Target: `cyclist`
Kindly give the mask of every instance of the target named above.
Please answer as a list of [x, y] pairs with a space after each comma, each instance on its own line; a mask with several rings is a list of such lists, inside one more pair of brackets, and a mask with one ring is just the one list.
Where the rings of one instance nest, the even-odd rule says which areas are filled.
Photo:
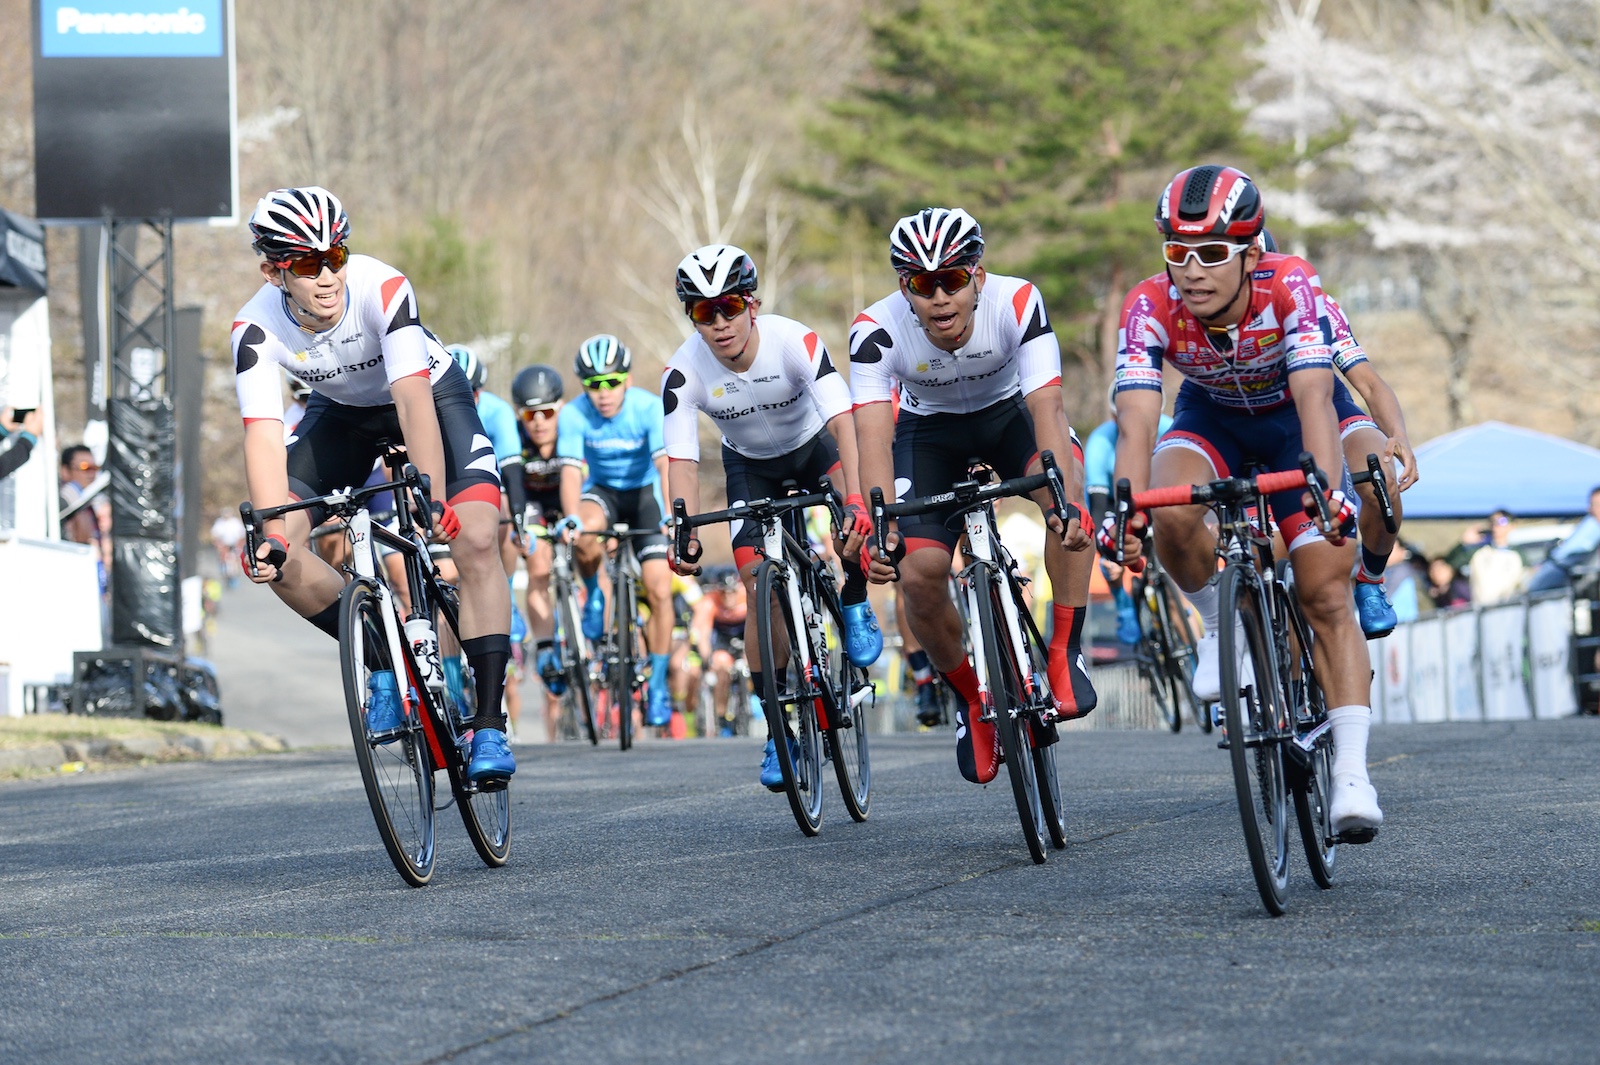
[[[1417, 481], [1416, 459], [1409, 442], [1403, 411], [1392, 388], [1382, 379], [1353, 335], [1349, 322], [1336, 300], [1324, 292], [1323, 332], [1332, 345], [1334, 366], [1363, 399], [1370, 415], [1355, 405], [1347, 390], [1336, 381], [1335, 400], [1346, 463], [1351, 469], [1364, 468], [1367, 454], [1379, 454], [1383, 459], [1388, 494], [1394, 510], [1396, 532], [1390, 533], [1378, 508], [1375, 488], [1365, 482], [1357, 488], [1361, 504], [1358, 522], [1360, 537], [1360, 562], [1354, 578], [1354, 594], [1360, 626], [1369, 640], [1390, 634], [1399, 621], [1384, 589], [1383, 575], [1396, 541], [1402, 516], [1401, 493]], [[1264, 252], [1275, 253], [1278, 249], [1268, 229], [1258, 239]], [[1397, 459], [1402, 463], [1397, 480], [1392, 463]]]
[[[851, 386], [861, 447], [861, 483], [884, 490], [886, 498], [940, 493], [967, 477], [969, 460], [976, 456], [1006, 480], [1039, 469], [1039, 451], [1050, 449], [1062, 463], [1069, 500], [1082, 493], [1081, 449], [1067, 421], [1062, 402], [1059, 347], [1036, 287], [1022, 278], [987, 274], [981, 262], [985, 244], [978, 223], [961, 209], [928, 208], [899, 220], [890, 234], [890, 261], [900, 278], [899, 290], [860, 313], [850, 328]], [[931, 662], [957, 693], [957, 763], [965, 779], [980, 783], [992, 780], [1000, 764], [994, 724], [982, 721], [977, 675], [963, 649], [960, 617], [947, 588], [958, 533], [946, 525], [947, 514], [928, 514], [899, 521], [891, 549], [905, 554], [899, 572], [911, 627]], [[1048, 671], [1058, 721], [1082, 717], [1097, 701], [1080, 648], [1093, 557], [1081, 505], [1070, 502], [1068, 514], [1055, 513], [1046, 491], [1036, 493], [1049, 527], [1044, 553], [1054, 604]], [[876, 582], [895, 579], [889, 560], [873, 556], [870, 573]], [[890, 399], [896, 379], [900, 390], [898, 423]]]
[[[758, 273], [752, 258], [738, 247], [718, 243], [695, 250], [678, 263], [674, 290], [696, 330], [669, 360], [662, 381], [671, 497], [684, 499], [691, 514], [699, 512], [699, 447], [697, 411], [705, 411], [722, 433], [722, 455], [729, 506], [783, 494], [783, 481], [793, 480], [802, 491], [813, 491], [824, 474], [843, 490], [853, 524], [842, 557], [856, 558], [870, 524], [857, 481], [856, 439], [849, 391], [816, 332], [794, 320], [772, 314], [759, 315]], [[881, 652], [882, 638], [866, 595], [866, 581], [858, 566], [848, 566], [843, 594], [846, 651], [856, 665], [871, 665]], [[761, 533], [758, 522], [733, 522], [733, 558], [748, 592], [753, 595]], [[757, 651], [756, 614], [747, 615], [745, 647], [754, 692], [764, 691]], [[768, 738], [760, 776], [762, 784], [777, 792], [784, 786], [773, 737]], [[695, 572], [697, 566], [675, 559], [679, 572]]]
[[[666, 457], [662, 436], [662, 399], [640, 388], [631, 387], [631, 352], [616, 336], [601, 333], [583, 342], [575, 358], [575, 369], [585, 393], [562, 408], [558, 417], [557, 455], [562, 461], [561, 499], [566, 535], [579, 528], [591, 532], [608, 530], [621, 523], [634, 530], [660, 530], [664, 518], [658, 490], [665, 476]], [[657, 727], [669, 725], [672, 706], [668, 683], [668, 662], [673, 619], [666, 535], [658, 533], [632, 540], [650, 610], [645, 636], [651, 662], [646, 725]], [[573, 555], [588, 592], [581, 624], [588, 639], [599, 639], [604, 632], [605, 600], [597, 579], [606, 546], [599, 537], [586, 536], [577, 539]]]
[[[532, 365], [519, 370], [512, 381], [512, 403], [518, 419], [518, 433], [521, 444], [525, 503], [525, 527], [530, 530], [551, 526], [562, 517], [560, 486], [562, 463], [556, 453], [557, 423], [565, 387], [560, 374], [548, 365]], [[529, 538], [525, 541], [527, 580], [525, 603], [530, 635], [535, 645], [534, 665], [546, 688], [546, 717], [550, 737], [556, 736], [560, 710], [559, 696], [565, 692], [566, 684], [554, 646], [554, 616], [549, 589], [553, 550], [547, 541]]]
[[[498, 395], [485, 390], [487, 367], [468, 345], [452, 344], [445, 348], [467, 376], [479, 416], [494, 450], [494, 457], [503, 489], [502, 498], [500, 549], [503, 563], [508, 577], [515, 575], [520, 544], [525, 502], [525, 487], [523, 473], [523, 455], [517, 417], [511, 405]], [[513, 627], [517, 624], [515, 603], [513, 605]], [[504, 528], [508, 518], [511, 528]]]
[[696, 605], [692, 631], [702, 660], [713, 675], [713, 707], [720, 737], [733, 737], [738, 716], [749, 712], [749, 706], [733, 706], [729, 704], [732, 678], [736, 665], [735, 655], [746, 647], [746, 627], [748, 616], [748, 594], [736, 566], [708, 567], [704, 580], [704, 594]]
[[[1334, 403], [1333, 352], [1320, 323], [1324, 297], [1311, 266], [1295, 256], [1264, 254], [1256, 242], [1266, 217], [1260, 192], [1251, 179], [1235, 168], [1209, 165], [1185, 169], [1173, 179], [1159, 198], [1155, 218], [1168, 268], [1138, 284], [1124, 301], [1116, 375], [1119, 433], [1115, 476], [1128, 478], [1135, 489], [1202, 482], [1243, 472], [1248, 461], [1260, 461], [1272, 470], [1294, 470], [1303, 450], [1340, 481], [1329, 486], [1328, 509], [1334, 520], [1328, 536], [1305, 511], [1311, 495], [1297, 490], [1273, 495], [1272, 511], [1288, 545], [1298, 596], [1314, 632], [1335, 746], [1334, 787], [1330, 808], [1335, 831], [1370, 834], [1383, 820], [1365, 765], [1371, 712], [1367, 650], [1352, 608], [1349, 580], [1355, 548], [1338, 533], [1355, 516]], [[1197, 697], [1217, 697], [1217, 562], [1203, 507], [1162, 508], [1154, 523], [1155, 551], [1205, 622], [1194, 686]], [[1157, 444], [1163, 365], [1169, 362], [1184, 374], [1173, 426]], [[1098, 536], [1103, 550], [1113, 549], [1109, 521]], [[1140, 551], [1135, 528], [1123, 546], [1132, 556]]]
[[[1116, 385], [1114, 379], [1108, 390], [1107, 398], [1110, 417], [1093, 430], [1083, 444], [1086, 492], [1091, 518], [1098, 526], [1112, 510], [1117, 426]], [[1120, 643], [1132, 645], [1137, 643], [1141, 635], [1134, 603], [1123, 583], [1121, 567], [1103, 558], [1100, 564], [1117, 611], [1118, 621], [1116, 637]], [[1172, 418], [1163, 411], [1158, 428], [1158, 438], [1171, 426]]]
[[[453, 545], [462, 585], [460, 628], [463, 649], [475, 674], [477, 704], [468, 775], [475, 781], [505, 780], [516, 770], [506, 739], [502, 697], [509, 653], [509, 593], [496, 553], [500, 484], [465, 375], [420, 322], [412, 286], [400, 272], [374, 258], [348, 252], [349, 219], [337, 196], [315, 186], [272, 190], [259, 202], [248, 221], [265, 283], [233, 320], [232, 341], [238, 398], [245, 425], [244, 459], [251, 498], [259, 506], [274, 506], [363, 482], [380, 454], [379, 441], [405, 441], [412, 462], [432, 480], [432, 524]], [[311, 529], [323, 516], [302, 511], [267, 523], [251, 580], [268, 584], [285, 603], [315, 626], [337, 638], [341, 577], [306, 546]], [[281, 394], [274, 365], [314, 387], [292, 445], [284, 445]], [[400, 703], [396, 677], [383, 671], [374, 675], [367, 717], [375, 732], [399, 727]]]

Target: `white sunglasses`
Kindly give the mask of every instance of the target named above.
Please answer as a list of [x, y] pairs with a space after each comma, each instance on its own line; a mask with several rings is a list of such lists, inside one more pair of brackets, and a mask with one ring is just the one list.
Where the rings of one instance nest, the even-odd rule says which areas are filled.
[[1252, 244], [1218, 240], [1192, 244], [1176, 241], [1167, 241], [1162, 244], [1163, 257], [1169, 266], [1184, 267], [1193, 256], [1205, 267], [1214, 267], [1226, 264], [1250, 248]]

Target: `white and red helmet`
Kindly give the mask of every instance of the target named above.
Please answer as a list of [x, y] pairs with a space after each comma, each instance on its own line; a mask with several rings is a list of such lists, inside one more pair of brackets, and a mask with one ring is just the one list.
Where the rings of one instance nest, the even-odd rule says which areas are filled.
[[926, 208], [917, 213], [902, 218], [894, 225], [890, 235], [890, 263], [897, 272], [928, 272], [960, 264], [977, 262], [982, 257], [984, 242], [980, 225], [964, 209]]
[[1159, 197], [1154, 220], [1159, 231], [1166, 236], [1216, 236], [1246, 241], [1255, 239], [1265, 226], [1264, 202], [1258, 188], [1249, 176], [1231, 166], [1203, 165], [1182, 171], [1172, 179]]
[[276, 189], [266, 194], [258, 203], [248, 222], [253, 238], [252, 247], [275, 265], [312, 252], [321, 252], [348, 239], [350, 228], [349, 218], [338, 198], [320, 186]]
[[756, 290], [758, 283], [757, 270], [752, 258], [740, 248], [725, 244], [714, 244], [699, 248], [680, 261], [676, 274], [675, 288], [678, 299], [686, 304], [731, 293], [750, 294]]

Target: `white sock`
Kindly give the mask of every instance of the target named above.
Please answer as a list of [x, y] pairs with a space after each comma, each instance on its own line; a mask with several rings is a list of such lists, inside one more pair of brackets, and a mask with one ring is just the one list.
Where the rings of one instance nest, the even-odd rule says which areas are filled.
[[1361, 705], [1350, 705], [1329, 709], [1328, 714], [1334, 744], [1333, 775], [1336, 780], [1342, 775], [1351, 775], [1362, 781], [1368, 781], [1366, 758], [1371, 716], [1371, 708]]
[[1218, 628], [1219, 616], [1219, 599], [1216, 581], [1209, 581], [1199, 590], [1193, 593], [1185, 592], [1185, 596], [1199, 614], [1207, 633], [1216, 632]]

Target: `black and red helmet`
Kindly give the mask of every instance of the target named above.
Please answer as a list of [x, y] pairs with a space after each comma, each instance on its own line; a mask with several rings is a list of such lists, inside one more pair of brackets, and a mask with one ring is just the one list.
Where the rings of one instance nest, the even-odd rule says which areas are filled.
[[1166, 236], [1214, 236], [1252, 241], [1265, 227], [1265, 210], [1260, 190], [1249, 176], [1230, 166], [1204, 165], [1185, 170], [1174, 177], [1159, 197], [1154, 220], [1159, 231]]

